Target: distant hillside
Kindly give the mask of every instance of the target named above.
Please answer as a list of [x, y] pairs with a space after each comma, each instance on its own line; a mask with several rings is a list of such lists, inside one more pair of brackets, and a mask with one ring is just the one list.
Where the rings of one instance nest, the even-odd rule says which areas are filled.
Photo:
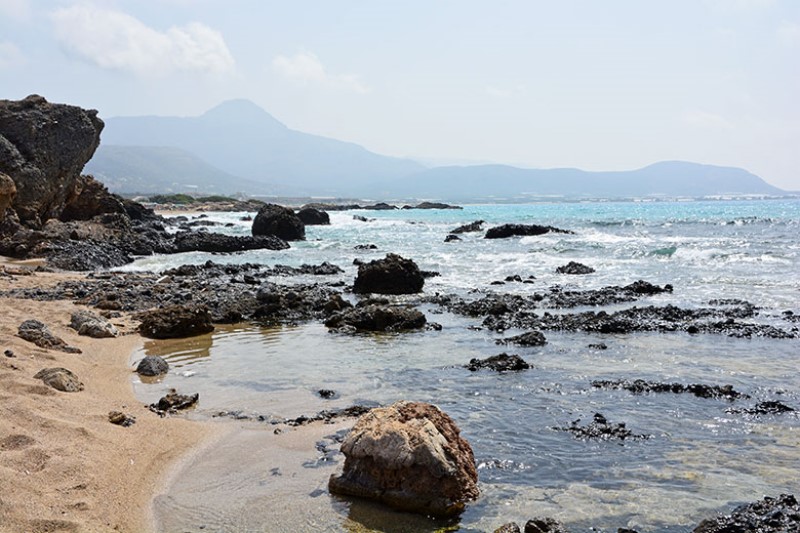
[[[288, 184], [295, 192], [313, 194], [334, 194], [358, 191], [370, 183], [389, 181], [422, 171], [425, 167], [413, 161], [378, 155], [354, 144], [291, 130], [258, 106], [247, 100], [234, 100], [223, 103], [198, 117], [124, 117], [107, 119], [101, 145], [130, 146], [138, 147], [149, 146], [180, 148], [200, 158], [208, 164], [232, 175], [261, 184]], [[120, 177], [109, 172], [109, 178], [114, 179]], [[136, 154], [131, 153], [126, 158], [133, 159]]]
[[742, 169], [676, 161], [657, 163], [640, 169], [627, 171], [592, 172], [575, 169], [522, 169], [503, 165], [455, 166], [434, 168], [384, 187], [375, 187], [373, 193], [403, 197], [408, 196], [454, 200], [499, 198], [508, 199], [543, 196], [588, 197], [701, 196], [733, 194], [780, 195], [783, 191], [767, 183], [759, 177]]

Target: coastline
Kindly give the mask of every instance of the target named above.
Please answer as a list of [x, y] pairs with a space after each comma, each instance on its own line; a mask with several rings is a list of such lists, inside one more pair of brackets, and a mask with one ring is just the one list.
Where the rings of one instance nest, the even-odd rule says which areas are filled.
[[[40, 302], [3, 297], [0, 309], [0, 339], [2, 351], [11, 350], [13, 357], [0, 354], [0, 486], [11, 488], [0, 495], [0, 532], [37, 531], [91, 532], [112, 530], [133, 533], [151, 530], [153, 526], [152, 499], [164, 484], [172, 465], [222, 434], [222, 427], [210, 423], [176, 418], [161, 419], [136, 399], [131, 382], [130, 356], [144, 342], [126, 316], [111, 320], [123, 333], [116, 339], [96, 339], [80, 336], [67, 326], [72, 312], [84, 308], [67, 301]], [[83, 353], [74, 354], [41, 348], [17, 336], [18, 324], [33, 318], [44, 322], [56, 336], [81, 349]], [[2, 262], [10, 275], [0, 276], [0, 289], [49, 286], [66, 279], [83, 278], [84, 274], [64, 273], [38, 273], [19, 275], [17, 264]], [[71, 393], [56, 391], [33, 377], [40, 369], [63, 366], [75, 373], [85, 386], [84, 391]], [[116, 426], [108, 421], [109, 411], [122, 411], [137, 419], [131, 427]]]

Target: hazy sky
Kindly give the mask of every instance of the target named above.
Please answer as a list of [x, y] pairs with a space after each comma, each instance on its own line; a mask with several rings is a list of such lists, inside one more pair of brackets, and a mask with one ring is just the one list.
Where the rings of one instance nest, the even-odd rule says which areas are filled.
[[551, 0], [366, 0], [360, 1], [156, 0], [0, 0], [0, 98], [18, 99], [35, 92], [50, 100], [99, 109], [102, 117], [126, 115], [197, 115], [228, 98], [250, 98], [291, 128], [354, 142], [380, 153], [446, 161], [502, 162], [535, 167], [576, 167], [592, 170], [637, 168], [661, 160], [677, 159], [747, 168], [779, 187], [800, 190], [800, 0]]

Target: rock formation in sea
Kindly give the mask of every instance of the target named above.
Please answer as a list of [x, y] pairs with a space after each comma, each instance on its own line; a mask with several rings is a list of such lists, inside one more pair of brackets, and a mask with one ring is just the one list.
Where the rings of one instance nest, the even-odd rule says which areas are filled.
[[305, 240], [305, 225], [301, 219], [289, 208], [275, 204], [265, 204], [258, 212], [252, 224], [252, 232], [253, 236], [274, 236], [287, 241], [301, 240]]
[[353, 292], [361, 294], [375, 293], [380, 294], [411, 294], [420, 292], [424, 284], [424, 277], [414, 260], [406, 259], [396, 254], [388, 254], [384, 259], [375, 260], [360, 265], [353, 287]]
[[401, 401], [387, 407], [373, 409], [359, 419], [341, 445], [341, 450], [346, 458], [342, 474], [330, 476], [329, 489], [334, 494], [355, 496], [376, 500], [398, 509], [438, 516], [449, 516], [459, 514], [468, 502], [474, 500], [479, 494], [476, 469], [472, 449], [468, 442], [460, 436], [460, 430], [449, 416], [431, 404]]

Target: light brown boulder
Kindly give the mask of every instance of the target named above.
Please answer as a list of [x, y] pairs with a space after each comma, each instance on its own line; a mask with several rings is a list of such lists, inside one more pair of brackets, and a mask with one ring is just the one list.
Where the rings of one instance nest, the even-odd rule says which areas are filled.
[[473, 452], [468, 442], [460, 436], [460, 430], [449, 416], [432, 404], [401, 401], [388, 407], [373, 409], [359, 419], [342, 444], [341, 449], [346, 458], [342, 474], [330, 476], [329, 489], [334, 494], [356, 496], [376, 500], [398, 509], [437, 516], [449, 516], [458, 514], [464, 509], [466, 502], [473, 500], [479, 495]]

